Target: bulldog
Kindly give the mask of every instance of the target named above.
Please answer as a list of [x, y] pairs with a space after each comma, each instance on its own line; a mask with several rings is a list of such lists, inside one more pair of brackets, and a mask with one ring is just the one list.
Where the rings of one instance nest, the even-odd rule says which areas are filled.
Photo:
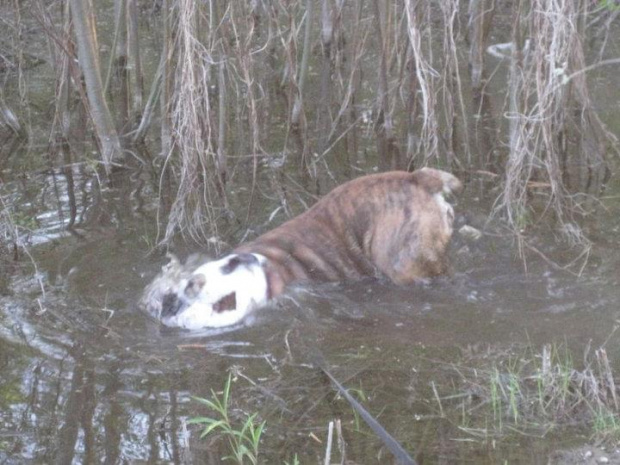
[[175, 258], [147, 288], [140, 305], [165, 325], [192, 329], [229, 326], [240, 322], [252, 311], [265, 305], [272, 299], [282, 294], [289, 284], [302, 282], [352, 281], [368, 277], [384, 277], [399, 285], [407, 285], [417, 280], [443, 274], [447, 269], [447, 251], [453, 231], [454, 211], [446, 199], [462, 190], [462, 183], [453, 175], [437, 169], [423, 168], [413, 172], [389, 172], [364, 176], [337, 187], [304, 213], [248, 243], [241, 245], [221, 259], [183, 268]]

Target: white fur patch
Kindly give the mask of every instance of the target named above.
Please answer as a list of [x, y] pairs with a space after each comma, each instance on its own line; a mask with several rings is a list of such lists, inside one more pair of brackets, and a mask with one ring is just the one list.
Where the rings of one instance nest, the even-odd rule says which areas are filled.
[[[163, 317], [162, 321], [166, 326], [181, 327], [187, 329], [198, 329], [208, 327], [222, 327], [236, 324], [240, 322], [254, 309], [265, 304], [268, 296], [268, 285], [266, 276], [263, 266], [267, 258], [257, 254], [251, 254], [256, 258], [256, 262], [250, 263], [240, 263], [233, 268], [229, 266], [232, 260], [236, 258], [238, 254], [230, 254], [219, 260], [208, 262], [196, 269], [190, 278], [182, 280], [176, 293], [186, 304], [177, 314]], [[196, 293], [187, 292], [188, 284], [197, 276], [203, 286], [194, 288]], [[223, 299], [231, 296], [235, 296], [226, 302], [234, 302], [233, 308], [218, 308]]]
[[452, 205], [448, 202], [446, 200], [443, 193], [438, 193], [433, 195], [434, 198], [441, 211], [445, 226], [450, 235], [452, 234], [453, 228], [454, 215], [454, 211]]

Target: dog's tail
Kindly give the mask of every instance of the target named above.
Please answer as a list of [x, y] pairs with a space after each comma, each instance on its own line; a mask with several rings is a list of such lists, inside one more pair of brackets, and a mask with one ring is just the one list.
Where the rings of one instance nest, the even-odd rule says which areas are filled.
[[412, 173], [415, 182], [421, 185], [431, 193], [431, 194], [442, 193], [447, 196], [458, 195], [463, 189], [463, 185], [460, 180], [450, 173], [441, 170], [425, 167]]

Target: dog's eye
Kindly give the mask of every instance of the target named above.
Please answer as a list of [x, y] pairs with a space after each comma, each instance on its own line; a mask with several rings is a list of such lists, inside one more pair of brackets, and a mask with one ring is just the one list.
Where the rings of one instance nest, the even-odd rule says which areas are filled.
[[184, 291], [185, 295], [189, 298], [193, 298], [197, 297], [202, 289], [206, 283], [206, 277], [202, 274], [195, 274], [189, 281]]

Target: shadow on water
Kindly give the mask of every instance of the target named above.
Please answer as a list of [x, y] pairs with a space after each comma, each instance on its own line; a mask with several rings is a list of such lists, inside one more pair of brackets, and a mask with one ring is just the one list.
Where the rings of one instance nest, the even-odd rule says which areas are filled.
[[[267, 423], [260, 454], [265, 463], [291, 462], [296, 454], [302, 463], [314, 463], [325, 455], [328, 422], [340, 418], [346, 456], [357, 463], [392, 463], [388, 453], [341, 398], [335, 394], [308, 355], [318, 347], [336, 375], [420, 463], [496, 463], [500, 458], [511, 463], [547, 463], [549, 452], [579, 440], [577, 436], [532, 435], [478, 436], [445, 411], [459, 391], [459, 374], [529, 352], [538, 353], [545, 344], [557, 344], [581, 354], [585, 348], [605, 346], [609, 354], [617, 354], [620, 347], [614, 331], [620, 319], [617, 269], [620, 257], [610, 238], [601, 237], [581, 278], [533, 257], [526, 273], [509, 238], [486, 224], [485, 207], [472, 195], [457, 208], [470, 213], [469, 223], [485, 231], [483, 238], [472, 244], [457, 234], [453, 248], [454, 275], [405, 289], [374, 281], [296, 289], [240, 327], [217, 331], [187, 332], [164, 328], [136, 310], [135, 304], [145, 283], [157, 272], [165, 258], [149, 250], [154, 241], [154, 197], [138, 173], [125, 172], [108, 188], [101, 190], [92, 175], [78, 166], [68, 173], [47, 173], [11, 190], [16, 211], [36, 214], [30, 233], [31, 251], [38, 270], [34, 280], [27, 256], [12, 264], [14, 276], [0, 299], [0, 458], [3, 463], [218, 463], [229, 451], [225, 439], [199, 439], [200, 429], [185, 424], [189, 417], [212, 414], [190, 396], [208, 397], [221, 390], [229, 371], [234, 373], [230, 417], [237, 423], [256, 411]], [[563, 261], [562, 249], [551, 237], [539, 236], [536, 244], [547, 256]], [[608, 215], [605, 230], [618, 229], [618, 220]]]

